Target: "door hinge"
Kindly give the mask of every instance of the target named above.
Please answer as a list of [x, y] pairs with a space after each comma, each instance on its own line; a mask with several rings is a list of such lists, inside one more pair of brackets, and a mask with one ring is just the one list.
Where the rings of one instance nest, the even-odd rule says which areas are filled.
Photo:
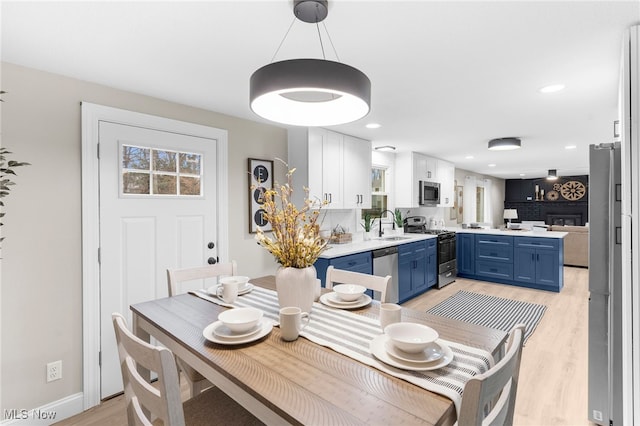
[[97, 158], [100, 159], [100, 145], [98, 142], [97, 147]]
[[100, 367], [102, 366], [101, 359], [101, 351], [99, 351], [98, 356], [98, 362]]
[[98, 256], [98, 263], [101, 264], [101, 249], [99, 246], [97, 254]]

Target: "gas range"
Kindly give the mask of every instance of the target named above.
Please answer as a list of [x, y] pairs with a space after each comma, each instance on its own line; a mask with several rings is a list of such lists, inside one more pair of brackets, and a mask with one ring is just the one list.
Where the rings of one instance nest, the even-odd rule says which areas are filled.
[[423, 216], [412, 216], [404, 219], [404, 227], [406, 233], [412, 233], [425, 234], [438, 235], [438, 237], [443, 236], [449, 238], [456, 235], [454, 234], [456, 233], [442, 229], [427, 229], [426, 218]]

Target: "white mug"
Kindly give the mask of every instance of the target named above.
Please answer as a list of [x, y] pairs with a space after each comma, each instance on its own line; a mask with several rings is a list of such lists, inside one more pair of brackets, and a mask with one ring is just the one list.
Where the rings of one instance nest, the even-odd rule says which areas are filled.
[[[285, 307], [280, 309], [279, 313], [280, 327], [282, 339], [286, 341], [293, 341], [297, 339], [300, 332], [308, 325], [309, 319], [309, 314], [296, 307]], [[302, 319], [307, 318], [303, 325]]]
[[237, 300], [238, 294], [238, 289], [239, 285], [238, 281], [232, 280], [226, 281], [222, 280], [216, 290], [216, 294], [218, 298], [229, 304], [233, 303]]
[[401, 322], [401, 306], [396, 304], [390, 303], [382, 303], [380, 306], [380, 324], [383, 331], [387, 325], [394, 323]]

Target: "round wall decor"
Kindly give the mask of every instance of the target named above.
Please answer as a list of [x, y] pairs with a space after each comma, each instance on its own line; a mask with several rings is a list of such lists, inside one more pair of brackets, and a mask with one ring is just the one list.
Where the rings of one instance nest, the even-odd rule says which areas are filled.
[[571, 201], [575, 201], [583, 198], [586, 193], [586, 186], [582, 183], [578, 181], [569, 181], [562, 185], [560, 192], [562, 196], [566, 199]]
[[559, 194], [557, 191], [553, 190], [552, 190], [548, 192], [547, 191], [546, 198], [551, 201], [555, 201], [558, 200], [559, 196]]

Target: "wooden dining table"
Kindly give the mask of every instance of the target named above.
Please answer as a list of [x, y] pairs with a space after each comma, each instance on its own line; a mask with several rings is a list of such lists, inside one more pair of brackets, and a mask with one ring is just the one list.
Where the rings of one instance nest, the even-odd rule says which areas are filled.
[[[455, 423], [457, 417], [454, 405], [450, 399], [373, 368], [335, 351], [302, 338], [292, 342], [282, 341], [279, 327], [275, 327], [265, 338], [244, 345], [224, 346], [209, 342], [203, 335], [204, 328], [216, 320], [220, 312], [229, 309], [191, 294], [184, 294], [131, 305], [134, 333], [147, 342], [153, 337], [267, 424], [333, 425], [338, 424], [395, 425], [447, 425]], [[508, 333], [404, 308], [402, 312], [403, 321], [411, 321], [425, 324], [437, 330], [441, 338], [485, 350], [499, 357]], [[352, 311], [357, 314], [378, 319], [379, 303], [371, 303], [366, 307]], [[275, 290], [275, 276], [266, 276], [250, 280], [252, 284]]]

